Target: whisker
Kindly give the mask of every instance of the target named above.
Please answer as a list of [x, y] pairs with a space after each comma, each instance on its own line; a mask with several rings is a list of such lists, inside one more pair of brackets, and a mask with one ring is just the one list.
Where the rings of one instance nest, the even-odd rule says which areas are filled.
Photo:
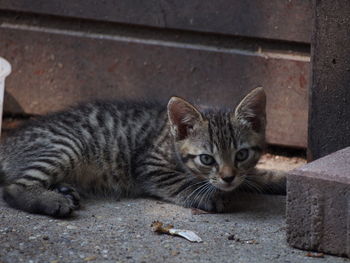
[[259, 193], [264, 192], [261, 190], [263, 190], [260, 186], [260, 184], [255, 183], [257, 182], [251, 181], [247, 178], [248, 180], [245, 181], [244, 186], [248, 187], [250, 189], [254, 192], [258, 192]]
[[[194, 194], [198, 191], [203, 187], [205, 186], [207, 182], [205, 181], [201, 181], [203, 182], [200, 182], [196, 184], [191, 185], [192, 187], [199, 184], [200, 183], [201, 183], [203, 184], [197, 187], [188, 195], [184, 201], [184, 203], [187, 207], [187, 202], [191, 197]], [[192, 201], [190, 200], [191, 201], [189, 205], [189, 207], [192, 207]]]
[[211, 185], [209, 184], [208, 183], [204, 189], [202, 196], [198, 204], [199, 207], [201, 207], [201, 204], [204, 198], [204, 201], [208, 192], [208, 190], [210, 190]]
[[202, 184], [206, 182], [207, 181], [201, 181], [193, 184], [191, 184], [181, 191], [184, 192], [189, 188], [195, 186], [199, 184]]
[[211, 200], [210, 199], [213, 195], [214, 193], [215, 195], [216, 189], [214, 186], [210, 185], [210, 187], [208, 191], [207, 196], [205, 200], [206, 204], [207, 203]]
[[[207, 181], [206, 184], [202, 187], [200, 191], [198, 191], [196, 195], [193, 199], [193, 202], [197, 201], [198, 197], [199, 198], [203, 192], [205, 192], [206, 187], [207, 189], [208, 183]], [[197, 202], [196, 207], [199, 207], [199, 203]]]
[[[253, 182], [257, 185], [259, 185], [262, 191], [260, 192], [273, 192], [277, 190], [285, 190], [285, 186], [281, 185], [277, 183], [275, 183], [268, 181], [260, 181], [258, 182]], [[253, 180], [254, 181], [255, 177], [251, 176], [251, 177]]]

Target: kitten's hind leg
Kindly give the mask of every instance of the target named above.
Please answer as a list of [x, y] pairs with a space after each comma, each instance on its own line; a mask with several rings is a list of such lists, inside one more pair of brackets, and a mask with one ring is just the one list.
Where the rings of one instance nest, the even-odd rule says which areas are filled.
[[58, 190], [50, 189], [50, 177], [44, 174], [40, 171], [31, 170], [30, 174], [25, 175], [10, 182], [4, 187], [3, 198], [12, 207], [32, 213], [44, 214], [56, 217], [65, 217], [70, 215], [78, 206], [74, 202], [76, 197], [72, 195], [72, 191], [67, 192], [63, 188], [63, 192]]

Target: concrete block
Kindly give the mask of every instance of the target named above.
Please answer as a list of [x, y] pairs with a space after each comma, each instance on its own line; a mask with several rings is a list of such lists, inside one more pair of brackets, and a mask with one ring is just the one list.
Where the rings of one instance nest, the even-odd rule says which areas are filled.
[[331, 154], [317, 160], [290, 172], [288, 176], [287, 183], [287, 240], [290, 245], [296, 248], [321, 252], [341, 256], [350, 257], [350, 151], [350, 147], [344, 149]]

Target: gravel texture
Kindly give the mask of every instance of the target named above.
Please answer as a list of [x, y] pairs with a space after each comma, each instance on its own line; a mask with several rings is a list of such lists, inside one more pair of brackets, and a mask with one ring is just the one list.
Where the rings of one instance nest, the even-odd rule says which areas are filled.
[[[73, 218], [65, 220], [30, 214], [9, 208], [1, 199], [0, 204], [0, 263], [15, 262], [48, 262], [52, 263], [67, 262], [181, 262], [292, 262], [350, 262], [348, 259], [324, 255], [324, 258], [315, 258], [307, 256], [307, 252], [291, 248], [286, 244], [285, 203], [285, 196], [243, 195], [237, 196], [234, 212], [226, 214], [193, 214], [192, 210], [154, 200], [143, 199], [115, 201], [109, 200], [91, 200], [84, 202], [84, 208], [77, 212]], [[176, 227], [194, 231], [203, 239], [203, 243], [192, 243], [179, 237], [157, 234], [152, 231], [151, 224], [155, 219]], [[289, 165], [283, 166], [283, 159], [265, 156], [260, 164], [266, 167], [289, 169]], [[295, 166], [302, 164], [304, 160], [295, 161], [288, 159]]]

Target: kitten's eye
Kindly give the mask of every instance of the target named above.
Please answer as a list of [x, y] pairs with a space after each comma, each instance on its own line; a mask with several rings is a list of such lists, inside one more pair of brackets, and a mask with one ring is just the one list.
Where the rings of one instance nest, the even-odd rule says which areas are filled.
[[247, 149], [242, 149], [237, 152], [235, 157], [236, 161], [241, 162], [245, 160], [249, 157], [249, 150]]
[[202, 154], [198, 157], [200, 157], [200, 160], [202, 164], [209, 166], [214, 165], [216, 163], [215, 159], [211, 156], [207, 154]]

